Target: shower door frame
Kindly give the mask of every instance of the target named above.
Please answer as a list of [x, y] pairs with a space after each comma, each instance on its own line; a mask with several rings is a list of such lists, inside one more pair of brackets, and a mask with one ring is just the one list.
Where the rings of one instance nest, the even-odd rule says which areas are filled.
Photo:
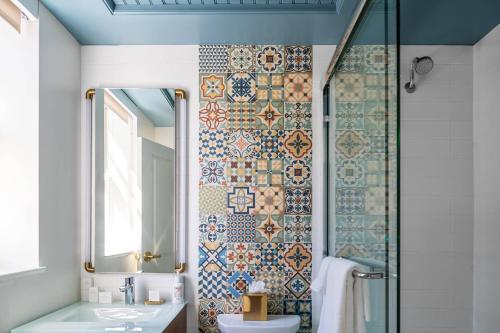
[[[394, 4], [395, 15], [396, 19], [394, 23], [395, 32], [396, 54], [396, 118], [397, 116], [396, 125], [396, 187], [397, 191], [396, 200], [397, 209], [396, 214], [396, 253], [397, 259], [395, 277], [393, 272], [389, 272], [388, 258], [386, 262], [385, 279], [386, 302], [385, 307], [385, 327], [386, 333], [399, 333], [401, 325], [401, 297], [400, 293], [401, 287], [401, 272], [400, 263], [401, 253], [400, 249], [401, 235], [400, 183], [400, 157], [401, 145], [400, 104], [400, 13], [400, 0], [393, 0]], [[333, 121], [331, 111], [331, 89], [330, 82], [332, 82], [340, 62], [348, 48], [357, 30], [362, 23], [364, 16], [366, 15], [373, 0], [360, 0], [352, 19], [348, 27], [336, 49], [326, 72], [322, 80], [321, 85], [323, 89], [324, 142], [325, 170], [324, 176], [325, 180], [324, 201], [325, 202], [323, 215], [324, 217], [324, 256], [335, 255], [335, 249], [330, 249], [330, 228], [334, 227], [334, 224], [329, 223], [330, 209], [329, 205], [332, 194], [330, 190], [330, 174], [328, 166], [330, 159], [330, 142], [331, 134], [329, 122]], [[396, 279], [396, 332], [391, 332], [389, 304], [389, 283], [390, 279]], [[385, 39], [387, 44], [389, 31], [388, 4], [388, 0], [384, 0], [385, 7], [384, 11], [386, 15], [384, 22], [385, 26]], [[388, 240], [386, 240], [386, 251], [389, 251], [387, 246]], [[386, 83], [389, 75], [386, 73]], [[386, 228], [386, 233], [390, 230]]]

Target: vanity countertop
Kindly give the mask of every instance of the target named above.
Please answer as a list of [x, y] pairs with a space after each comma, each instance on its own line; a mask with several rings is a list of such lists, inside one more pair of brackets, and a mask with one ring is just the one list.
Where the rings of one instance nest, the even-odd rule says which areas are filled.
[[177, 304], [167, 303], [160, 305], [146, 305], [142, 304], [126, 305], [122, 303], [104, 304], [97, 304], [85, 302], [79, 302], [51, 313], [33, 321], [12, 330], [11, 333], [26, 333], [59, 332], [127, 332], [162, 333], [184, 308], [186, 303]]

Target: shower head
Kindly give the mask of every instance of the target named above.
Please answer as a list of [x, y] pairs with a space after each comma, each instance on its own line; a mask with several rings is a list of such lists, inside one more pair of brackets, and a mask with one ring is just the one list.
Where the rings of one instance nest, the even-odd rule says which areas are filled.
[[427, 56], [422, 57], [418, 57], [414, 58], [410, 65], [410, 82], [405, 84], [405, 88], [408, 93], [412, 93], [416, 91], [415, 77], [414, 76], [415, 72], [420, 75], [424, 75], [429, 73], [433, 69], [434, 63], [431, 57]]
[[423, 56], [425, 57], [416, 58], [413, 60], [415, 72], [420, 75], [424, 75], [428, 73], [433, 69], [434, 63], [431, 57], [427, 56]]

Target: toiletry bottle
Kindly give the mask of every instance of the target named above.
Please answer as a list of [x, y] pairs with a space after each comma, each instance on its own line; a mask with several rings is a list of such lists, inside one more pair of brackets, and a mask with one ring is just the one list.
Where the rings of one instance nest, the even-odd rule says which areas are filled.
[[182, 277], [178, 271], [176, 277], [175, 282], [173, 285], [173, 290], [172, 303], [183, 303], [184, 301], [184, 284], [182, 278]]

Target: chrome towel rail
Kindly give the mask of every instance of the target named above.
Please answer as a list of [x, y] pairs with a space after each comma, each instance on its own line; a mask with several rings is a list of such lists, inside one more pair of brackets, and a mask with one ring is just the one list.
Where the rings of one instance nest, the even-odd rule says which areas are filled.
[[353, 270], [352, 275], [354, 278], [369, 279], [385, 279], [387, 278], [384, 272], [361, 272], [357, 270]]

